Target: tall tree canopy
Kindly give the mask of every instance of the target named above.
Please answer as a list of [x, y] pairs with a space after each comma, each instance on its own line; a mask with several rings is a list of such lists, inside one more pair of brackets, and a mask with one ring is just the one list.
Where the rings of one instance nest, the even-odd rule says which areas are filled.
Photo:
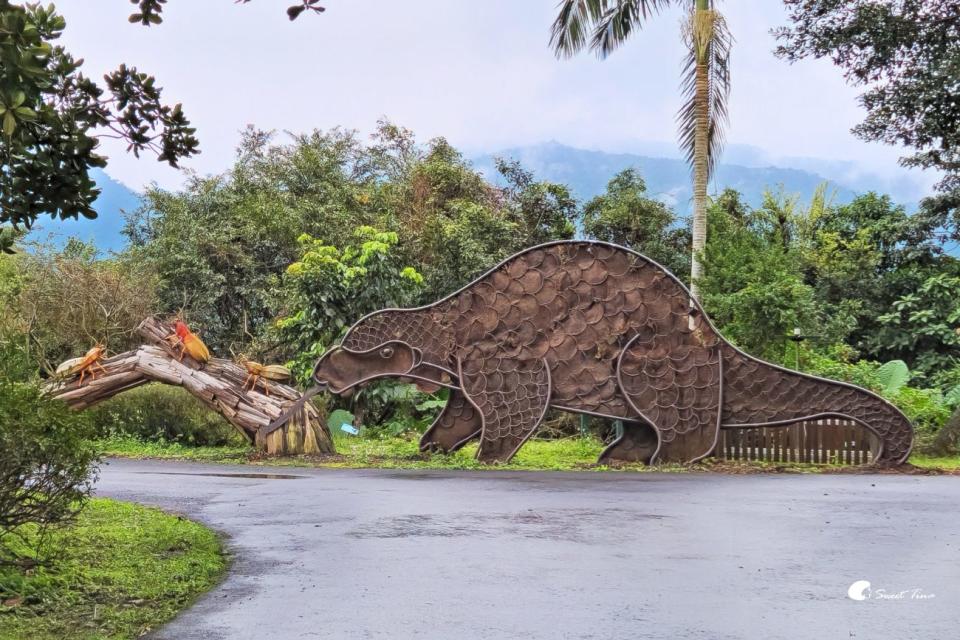
[[854, 133], [864, 139], [909, 147], [915, 152], [902, 160], [905, 165], [936, 169], [945, 173], [941, 186], [946, 190], [960, 190], [960, 23], [960, 3], [954, 0], [785, 0], [791, 25], [775, 31], [780, 43], [776, 54], [792, 62], [807, 57], [828, 58], [843, 69], [848, 82], [866, 89], [859, 99], [867, 113], [863, 122], [854, 128]]
[[176, 166], [180, 159], [197, 153], [198, 142], [179, 104], [171, 107], [161, 103], [161, 91], [153, 77], [125, 65], [104, 77], [103, 87], [80, 72], [82, 60], [76, 60], [62, 46], [55, 46], [65, 27], [65, 20], [52, 8], [34, 4], [18, 4], [0, 0], [0, 225], [8, 223], [29, 228], [41, 213], [61, 218], [96, 217], [92, 205], [99, 192], [89, 174], [90, 168], [106, 166], [106, 159], [98, 153], [99, 136], [108, 136], [128, 141], [128, 149], [136, 155], [143, 151], [155, 152], [159, 160]]

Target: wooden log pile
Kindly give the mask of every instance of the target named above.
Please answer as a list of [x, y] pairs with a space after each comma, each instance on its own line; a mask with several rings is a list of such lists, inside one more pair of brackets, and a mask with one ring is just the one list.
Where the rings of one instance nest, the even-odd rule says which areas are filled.
[[143, 321], [138, 329], [145, 342], [141, 347], [102, 360], [103, 373], [98, 368], [95, 379], [86, 378], [81, 387], [78, 376], [51, 381], [46, 388], [48, 394], [64, 401], [73, 409], [82, 410], [127, 390], [151, 382], [159, 382], [181, 387], [202, 401], [207, 407], [219, 413], [249, 441], [268, 454], [279, 455], [320, 454], [335, 453], [335, 448], [322, 416], [313, 404], [309, 401], [281, 427], [265, 435], [264, 428], [301, 398], [301, 393], [293, 387], [270, 381], [268, 396], [261, 384], [252, 390], [245, 389], [247, 369], [229, 360], [214, 357], [205, 363], [199, 363], [186, 355], [181, 359], [179, 350], [169, 338], [174, 333], [171, 326], [151, 317]]

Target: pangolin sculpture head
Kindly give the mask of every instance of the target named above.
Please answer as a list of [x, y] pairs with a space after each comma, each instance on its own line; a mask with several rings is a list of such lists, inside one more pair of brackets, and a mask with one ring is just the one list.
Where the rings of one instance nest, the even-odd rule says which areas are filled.
[[442, 337], [443, 331], [437, 327], [428, 313], [418, 310], [390, 309], [374, 313], [363, 318], [350, 328], [339, 345], [331, 349], [317, 362], [313, 374], [314, 380], [334, 393], [343, 393], [372, 380], [389, 377], [417, 382], [426, 390], [436, 390], [437, 385], [447, 386], [450, 381], [445, 343]]

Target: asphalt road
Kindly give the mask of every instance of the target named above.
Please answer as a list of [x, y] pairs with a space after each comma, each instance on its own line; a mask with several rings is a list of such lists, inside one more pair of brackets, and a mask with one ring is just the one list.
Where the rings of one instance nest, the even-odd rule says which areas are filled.
[[[960, 478], [875, 475], [766, 475], [447, 472], [254, 468], [158, 462], [110, 461], [102, 470], [98, 494], [162, 507], [205, 523], [226, 535], [234, 560], [228, 579], [152, 637], [166, 639], [381, 639], [432, 638], [458, 640], [602, 638], [727, 639], [946, 639], [960, 637]], [[858, 579], [872, 583], [863, 601], [850, 600], [847, 589]]]

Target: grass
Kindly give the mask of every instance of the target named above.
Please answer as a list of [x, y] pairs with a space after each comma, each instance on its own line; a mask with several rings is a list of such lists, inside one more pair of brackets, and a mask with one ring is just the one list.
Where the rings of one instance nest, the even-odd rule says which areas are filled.
[[125, 437], [115, 437], [98, 442], [100, 449], [106, 456], [135, 458], [140, 459], [171, 459], [213, 462], [241, 463], [245, 462], [254, 449], [244, 444], [221, 446], [189, 446], [177, 443], [150, 441], [144, 441], [129, 436]]
[[956, 470], [960, 470], [960, 457], [938, 457], [916, 454], [911, 456], [909, 462], [918, 467], [928, 469], [948, 470], [952, 471]]
[[[211, 447], [191, 447], [173, 443], [143, 442], [128, 438], [107, 440], [100, 443], [105, 456], [182, 460], [278, 466], [312, 466], [342, 468], [410, 468], [421, 469], [508, 470], [683, 471], [720, 471], [732, 473], [761, 472], [788, 472], [815, 473], [840, 469], [839, 465], [817, 465], [798, 463], [704, 461], [694, 465], [662, 464], [652, 468], [641, 464], [596, 465], [596, 460], [604, 446], [595, 438], [570, 438], [554, 440], [529, 440], [508, 464], [488, 465], [475, 461], [476, 443], [472, 443], [451, 455], [420, 453], [416, 439], [397, 437], [356, 437], [336, 432], [332, 435], [338, 452], [335, 456], [301, 456], [274, 458], [259, 456], [252, 447], [243, 446]], [[923, 469], [950, 471], [960, 471], [960, 458], [937, 458], [916, 454], [909, 459], [911, 463]]]
[[[51, 533], [42, 548], [50, 554], [45, 562], [29, 569], [0, 564], [0, 640], [57, 640], [68, 637], [80, 640], [118, 640], [138, 637], [168, 620], [218, 582], [227, 565], [221, 543], [214, 533], [201, 525], [151, 508], [104, 499], [93, 499], [85, 507], [75, 523]], [[36, 542], [36, 530], [23, 531], [28, 544], [10, 535], [0, 543], [0, 549], [23, 556]]]

